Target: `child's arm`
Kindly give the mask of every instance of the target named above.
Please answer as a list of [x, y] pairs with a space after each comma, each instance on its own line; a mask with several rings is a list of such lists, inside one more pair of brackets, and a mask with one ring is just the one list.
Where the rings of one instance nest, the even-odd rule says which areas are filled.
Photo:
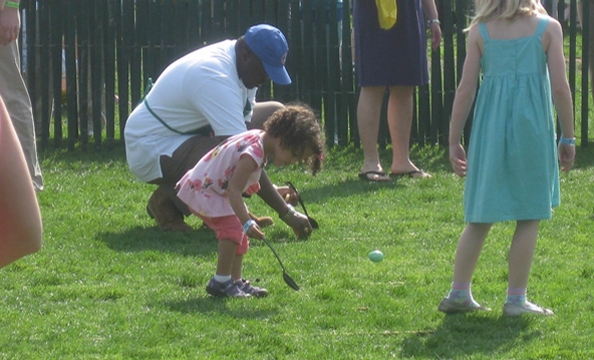
[[[563, 51], [563, 35], [561, 25], [554, 19], [550, 19], [548, 27], [543, 40], [545, 44], [549, 72], [550, 76], [553, 101], [555, 106], [559, 120], [561, 129], [561, 138], [574, 139], [574, 123], [571, 92], [566, 75], [565, 57]], [[569, 171], [573, 165], [575, 154], [575, 145], [571, 145], [560, 141], [558, 149], [559, 160], [563, 171]]]
[[460, 82], [454, 100], [451, 118], [449, 138], [449, 150], [450, 154], [449, 158], [455, 173], [462, 177], [466, 176], [466, 154], [461, 142], [463, 130], [475, 97], [480, 68], [480, 62], [482, 54], [481, 46], [482, 44], [482, 39], [478, 30], [477, 26], [473, 26], [469, 32], [467, 47], [467, 53]]
[[[234, 212], [242, 224], [246, 224], [250, 219], [248, 210], [243, 200], [242, 194], [250, 176], [256, 170], [258, 165], [253, 158], [247, 155], [242, 155], [237, 163], [233, 174], [229, 180], [227, 191], [229, 202]], [[249, 229], [246, 234], [250, 237], [255, 238], [260, 238], [264, 235], [259, 228], [257, 224], [254, 223]]]

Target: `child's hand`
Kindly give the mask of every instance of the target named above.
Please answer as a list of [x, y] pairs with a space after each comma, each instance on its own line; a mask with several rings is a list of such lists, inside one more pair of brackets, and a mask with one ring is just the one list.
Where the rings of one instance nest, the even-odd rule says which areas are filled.
[[561, 170], [567, 172], [573, 167], [575, 155], [575, 145], [565, 144], [558, 144], [558, 154]]
[[246, 233], [246, 235], [250, 238], [260, 239], [265, 236], [264, 235], [260, 228], [255, 221], [254, 221]]
[[456, 144], [451, 144], [449, 148], [449, 159], [453, 169], [455, 173], [461, 177], [466, 177], [467, 165], [466, 154], [463, 146], [459, 143]]

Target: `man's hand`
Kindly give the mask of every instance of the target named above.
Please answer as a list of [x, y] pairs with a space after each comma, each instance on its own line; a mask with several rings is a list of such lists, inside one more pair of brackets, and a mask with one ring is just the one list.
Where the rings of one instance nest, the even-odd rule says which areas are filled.
[[297, 236], [302, 237], [307, 237], [311, 234], [313, 230], [306, 215], [300, 213], [296, 211], [290, 206], [288, 213], [281, 217], [281, 218], [287, 225], [291, 227]]
[[4, 46], [17, 39], [18, 37], [20, 26], [20, 16], [19, 9], [7, 7], [5, 5], [4, 10], [0, 11], [0, 45]]
[[285, 201], [287, 204], [291, 204], [292, 206], [296, 206], [298, 202], [298, 196], [296, 192], [289, 187], [287, 186], [279, 186], [281, 187], [276, 187], [277, 191]]

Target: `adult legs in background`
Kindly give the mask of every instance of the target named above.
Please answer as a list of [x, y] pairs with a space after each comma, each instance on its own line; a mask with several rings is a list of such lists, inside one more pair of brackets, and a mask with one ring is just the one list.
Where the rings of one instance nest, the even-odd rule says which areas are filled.
[[4, 46], [0, 46], [0, 95], [3, 99], [20, 142], [34, 187], [38, 191], [43, 190], [43, 180], [37, 155], [35, 129], [30, 98], [20, 71], [20, 57], [17, 42], [14, 41]]
[[[389, 87], [388, 118], [388, 123], [391, 139], [393, 157], [391, 167], [391, 174], [406, 174], [417, 177], [426, 177], [431, 176], [421, 171], [411, 162], [409, 155], [410, 135], [412, 124], [414, 87], [410, 86]], [[380, 162], [377, 144], [382, 103], [386, 87], [381, 86], [375, 87], [362, 87], [357, 108], [357, 115], [359, 134], [363, 150], [364, 160], [359, 173], [367, 174], [367, 180], [378, 181], [386, 180], [386, 176], [380, 174], [384, 171]], [[374, 174], [368, 172], [379, 172]]]
[[158, 186], [149, 199], [147, 207], [147, 212], [151, 218], [154, 218], [160, 228], [164, 230], [173, 231], [187, 231], [192, 228], [184, 222], [184, 216], [190, 215], [190, 212], [186, 205], [178, 198], [175, 189], [175, 187], [180, 178], [190, 169], [209, 151], [226, 138], [222, 137], [211, 137], [196, 135], [185, 141], [171, 156], [161, 156], [160, 160], [163, 177], [149, 182]]
[[361, 88], [357, 108], [357, 120], [359, 135], [363, 151], [363, 164], [360, 169], [360, 174], [367, 174], [367, 179], [373, 181], [381, 181], [390, 180], [384, 175], [380, 175], [383, 171], [380, 161], [377, 145], [382, 102], [386, 87], [380, 86], [366, 86]]
[[414, 86], [397, 86], [390, 87], [390, 91], [387, 114], [387, 119], [391, 137], [393, 158], [392, 157], [391, 174], [407, 174], [418, 177], [430, 177], [430, 175], [419, 170], [412, 162], [409, 157], [410, 141], [413, 113], [413, 102]]

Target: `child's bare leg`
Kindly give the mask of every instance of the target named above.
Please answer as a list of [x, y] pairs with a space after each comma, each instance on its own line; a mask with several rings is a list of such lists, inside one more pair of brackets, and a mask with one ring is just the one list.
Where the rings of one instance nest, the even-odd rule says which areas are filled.
[[507, 295], [504, 307], [504, 315], [509, 316], [519, 316], [525, 313], [530, 313], [542, 315], [553, 315], [552, 311], [527, 301], [526, 297], [528, 281], [536, 244], [539, 224], [539, 220], [532, 220], [528, 221], [518, 221], [509, 253], [509, 273]]
[[492, 225], [489, 223], [469, 223], [463, 232], [461, 236], [457, 247], [454, 270], [454, 276], [453, 281], [457, 283], [470, 283], [486, 237]]
[[232, 275], [232, 271], [233, 267], [236, 250], [238, 245], [231, 240], [220, 240], [218, 243], [218, 257], [216, 274], [220, 276], [230, 277]]
[[268, 291], [264, 288], [257, 287], [252, 285], [249, 281], [243, 279], [242, 271], [242, 267], [243, 255], [234, 255], [232, 259], [232, 263], [231, 274], [233, 283], [242, 291], [247, 294], [251, 296], [258, 297], [264, 297], [268, 295]]
[[536, 244], [539, 221], [534, 221], [518, 221], [511, 246], [510, 247], [508, 264], [509, 274], [508, 284], [510, 288], [527, 288], [529, 275]]
[[242, 265], [243, 255], [234, 255], [232, 262], [232, 268], [231, 273], [233, 281], [234, 280], [238, 280], [242, 279]]
[[[415, 87], [411, 86], [395, 86], [390, 88], [390, 94], [388, 104], [388, 125], [391, 138], [392, 154], [391, 173], [401, 174], [419, 170], [412, 162], [409, 156], [410, 140], [414, 107], [413, 98]], [[430, 177], [430, 175], [424, 175], [422, 173], [420, 177]]]
[[[245, 297], [250, 296], [241, 290], [235, 283], [232, 278], [236, 265], [238, 267], [240, 276], [241, 276], [241, 262], [242, 256], [236, 254], [238, 244], [229, 239], [224, 239], [218, 241], [218, 257], [216, 273], [210, 281], [206, 288], [206, 291], [213, 296], [222, 297]], [[237, 261], [239, 261], [238, 266], [237, 265]]]
[[487, 235], [490, 229], [492, 224], [488, 223], [469, 223], [461, 235], [457, 248], [454, 269], [454, 275], [451, 289], [447, 297], [443, 299], [439, 305], [438, 310], [447, 313], [456, 313], [481, 310], [491, 310], [482, 306], [473, 299], [470, 286], [474, 270]]
[[552, 315], [553, 313], [550, 309], [546, 309], [527, 301], [526, 297], [527, 287], [538, 234], [539, 220], [532, 220], [530, 221], [518, 221], [511, 246], [509, 256], [509, 272], [507, 296], [504, 308], [504, 315], [509, 316], [519, 316], [525, 313], [531, 313], [543, 315]]

